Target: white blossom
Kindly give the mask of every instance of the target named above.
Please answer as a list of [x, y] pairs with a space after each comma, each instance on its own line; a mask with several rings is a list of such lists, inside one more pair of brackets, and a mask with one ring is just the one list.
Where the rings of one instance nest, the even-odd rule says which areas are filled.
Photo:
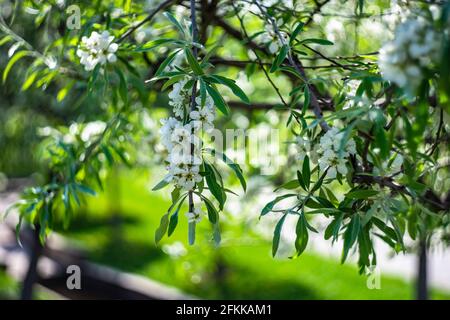
[[175, 118], [171, 117], [170, 118], [161, 120], [162, 127], [160, 128], [161, 142], [166, 148], [167, 150], [171, 150], [172, 148], [172, 134], [175, 129], [183, 125], [182, 124], [182, 123]]
[[[270, 53], [273, 54], [277, 53], [279, 51], [283, 44], [282, 39], [281, 40], [271, 24], [267, 24], [265, 32], [260, 35], [260, 41], [267, 46]], [[280, 31], [281, 36], [283, 37], [286, 42], [288, 38], [288, 35], [284, 32]], [[278, 21], [277, 24], [281, 24], [283, 22]]]
[[304, 159], [307, 154], [309, 158], [310, 156], [311, 158], [311, 142], [307, 139], [297, 135], [296, 140], [297, 155], [296, 156], [298, 161], [303, 162]]
[[425, 18], [417, 17], [408, 19], [397, 27], [394, 40], [387, 43], [381, 48], [379, 58], [379, 66], [382, 74], [385, 79], [393, 82], [411, 93], [414, 93], [424, 78], [424, 73], [439, 57], [441, 45], [441, 35], [435, 31], [432, 25]]
[[95, 31], [91, 33], [90, 37], [82, 36], [81, 44], [78, 48], [76, 53], [80, 58], [80, 63], [83, 64], [86, 71], [92, 71], [98, 64], [103, 65], [107, 62], [114, 63], [117, 59], [115, 53], [118, 48], [118, 44], [113, 42], [115, 36], [111, 36], [109, 32], [105, 31], [100, 34]]
[[353, 139], [348, 139], [342, 151], [342, 154], [339, 154], [344, 133], [339, 131], [336, 127], [333, 127], [320, 138], [319, 146], [316, 148], [318, 156], [318, 163], [321, 171], [328, 169], [327, 173], [327, 177], [331, 178], [335, 178], [337, 174], [346, 175], [348, 171], [346, 164], [347, 160], [345, 158], [356, 153], [356, 145]]
[[186, 109], [189, 105], [190, 101], [190, 96], [191, 92], [184, 88], [187, 82], [188, 82], [188, 78], [185, 78], [180, 81], [174, 84], [172, 90], [169, 94], [169, 99], [170, 99], [169, 103], [173, 108], [174, 115], [179, 118], [183, 118]]
[[203, 162], [202, 157], [202, 141], [200, 137], [201, 129], [203, 129], [207, 132], [214, 128], [213, 123], [215, 116], [214, 101], [208, 94], [203, 104], [201, 97], [196, 97], [194, 109], [187, 113], [190, 108], [191, 97], [192, 91], [184, 88], [189, 80], [187, 77], [173, 85], [173, 89], [169, 94], [170, 104], [173, 108], [174, 116], [161, 121], [162, 126], [160, 130], [162, 144], [166, 149], [168, 154], [166, 159], [168, 174], [166, 180], [175, 184], [176, 186], [189, 191], [194, 189], [196, 184], [202, 181], [203, 177], [200, 173], [200, 166]]
[[161, 121], [163, 125], [160, 130], [162, 144], [164, 145], [168, 152], [168, 156], [166, 160], [168, 163], [168, 173], [167, 181], [172, 182], [176, 185], [186, 190], [192, 190], [196, 184], [202, 180], [199, 166], [202, 162], [201, 155], [201, 148], [202, 144], [194, 125], [192, 122], [184, 125], [180, 121], [172, 117]]
[[203, 106], [201, 104], [201, 98], [199, 97], [196, 98], [196, 109], [190, 112], [190, 119], [197, 122], [206, 132], [211, 131], [214, 127], [213, 122], [215, 118], [215, 111], [213, 99], [208, 95]]
[[187, 212], [186, 214], [189, 223], [199, 223], [201, 220], [204, 214], [204, 213], [199, 207], [195, 207], [194, 210], [194, 212]]

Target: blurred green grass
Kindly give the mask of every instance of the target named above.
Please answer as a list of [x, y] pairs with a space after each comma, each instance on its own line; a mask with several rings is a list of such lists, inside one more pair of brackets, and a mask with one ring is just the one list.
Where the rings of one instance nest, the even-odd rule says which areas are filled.
[[[310, 251], [295, 260], [281, 259], [273, 259], [270, 254], [271, 243], [259, 239], [238, 242], [226, 241], [218, 248], [214, 248], [208, 237], [210, 230], [206, 222], [199, 225], [197, 244], [188, 248], [188, 254], [175, 260], [160, 249], [166, 243], [177, 241], [187, 244], [187, 226], [184, 220], [184, 212], [180, 214], [180, 223], [171, 238], [165, 237], [159, 247], [155, 246], [154, 233], [159, 224], [159, 219], [171, 204], [161, 196], [169, 193], [168, 188], [158, 192], [150, 192], [149, 175], [141, 170], [125, 171], [108, 182], [105, 190], [96, 197], [90, 197], [76, 215], [67, 231], [59, 230], [88, 250], [89, 256], [93, 261], [118, 268], [124, 271], [137, 273], [179, 288], [198, 297], [210, 299], [412, 299], [414, 295], [414, 285], [393, 277], [383, 275], [381, 279], [381, 290], [371, 290], [366, 287], [367, 278], [358, 274], [356, 266], [349, 263], [341, 265], [338, 261], [322, 257]], [[436, 299], [450, 299], [450, 293], [432, 290], [431, 298]]]
[[[0, 300], [14, 300], [19, 299], [20, 295], [21, 284], [9, 276], [5, 271], [0, 269]], [[35, 291], [33, 295], [33, 299], [38, 300], [51, 300], [60, 299], [61, 297], [41, 287], [36, 287]]]

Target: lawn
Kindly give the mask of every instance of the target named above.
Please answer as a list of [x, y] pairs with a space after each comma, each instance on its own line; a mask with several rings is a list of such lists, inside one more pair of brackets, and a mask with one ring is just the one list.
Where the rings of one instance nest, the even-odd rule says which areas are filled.
[[[0, 300], [12, 300], [20, 298], [20, 292], [21, 284], [9, 276], [4, 270], [0, 269]], [[49, 300], [60, 299], [61, 297], [49, 291], [42, 287], [36, 287], [34, 293], [33, 298], [37, 300]]]
[[[224, 240], [220, 247], [215, 248], [208, 237], [210, 232], [207, 222], [200, 224], [197, 237], [197, 242], [194, 246], [187, 248], [188, 253], [177, 257], [170, 256], [163, 251], [164, 245], [180, 242], [187, 246], [187, 227], [182, 214], [177, 230], [169, 239], [165, 237], [159, 247], [154, 244], [154, 233], [159, 224], [159, 220], [170, 204], [164, 197], [165, 191], [151, 192], [149, 186], [149, 175], [138, 170], [120, 173], [120, 185], [110, 181], [104, 191], [95, 197], [91, 197], [75, 216], [68, 231], [59, 230], [87, 250], [90, 258], [94, 261], [115, 267], [125, 271], [137, 273], [179, 288], [198, 297], [210, 299], [411, 299], [414, 295], [414, 284], [389, 276], [382, 275], [380, 290], [369, 290], [366, 285], [367, 278], [358, 274], [356, 266], [350, 263], [342, 265], [337, 261], [323, 257], [310, 251], [295, 260], [272, 258], [270, 254], [271, 244], [244, 230], [237, 231], [225, 225]], [[432, 299], [450, 299], [450, 294], [432, 290]], [[240, 241], [232, 240], [237, 233], [240, 237]], [[233, 237], [227, 237], [227, 233], [233, 233]]]

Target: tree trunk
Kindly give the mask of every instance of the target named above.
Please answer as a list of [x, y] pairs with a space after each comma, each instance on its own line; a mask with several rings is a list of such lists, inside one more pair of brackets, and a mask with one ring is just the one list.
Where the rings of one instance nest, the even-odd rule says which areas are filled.
[[37, 264], [42, 252], [43, 247], [41, 245], [39, 237], [40, 227], [36, 225], [33, 231], [33, 235], [31, 243], [31, 254], [28, 268], [26, 276], [24, 280], [21, 295], [21, 300], [31, 300], [33, 293], [33, 286], [37, 279], [38, 274], [37, 273]]
[[428, 288], [427, 281], [428, 283], [427, 274], [427, 253], [426, 240], [421, 240], [419, 244], [418, 262], [417, 285], [417, 300], [428, 300]]

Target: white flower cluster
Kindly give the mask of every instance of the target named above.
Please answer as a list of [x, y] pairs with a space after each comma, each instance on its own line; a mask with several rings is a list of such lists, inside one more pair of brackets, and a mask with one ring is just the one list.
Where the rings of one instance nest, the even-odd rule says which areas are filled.
[[306, 138], [299, 136], [296, 137], [297, 158], [301, 163], [307, 155], [310, 159], [312, 154], [311, 141]]
[[[192, 190], [196, 184], [202, 180], [200, 173], [201, 155], [201, 142], [198, 136], [199, 127], [192, 123], [184, 124], [175, 118], [171, 117], [161, 121], [163, 125], [160, 131], [162, 142], [168, 152], [167, 162], [169, 163], [167, 168], [169, 172], [166, 181], [175, 183], [175, 185], [186, 190]], [[191, 148], [193, 152], [191, 153]]]
[[189, 106], [190, 100], [190, 92], [185, 87], [188, 81], [188, 78], [185, 78], [180, 81], [174, 84], [172, 90], [169, 94], [169, 99], [170, 99], [169, 103], [173, 108], [174, 115], [179, 118], [184, 118], [185, 114], [186, 114], [186, 110]]
[[[279, 38], [272, 25], [268, 24], [267, 23], [265, 32], [260, 35], [260, 41], [269, 47], [268, 48], [268, 49], [271, 54], [275, 54], [279, 51], [283, 44], [281, 39]], [[286, 42], [288, 41], [288, 35], [284, 32], [280, 31], [281, 34]], [[277, 23], [280, 24], [280, 22]]]
[[189, 223], [199, 223], [201, 220], [204, 214], [204, 213], [199, 207], [195, 207], [193, 212], [187, 212], [186, 215], [187, 218]]
[[118, 47], [118, 43], [113, 43], [114, 37], [110, 35], [109, 31], [105, 31], [100, 34], [95, 31], [91, 33], [90, 37], [82, 36], [81, 44], [78, 48], [76, 53], [80, 59], [80, 63], [83, 64], [86, 71], [92, 71], [98, 64], [103, 65], [107, 62], [114, 63], [117, 59], [115, 52], [117, 51]]
[[196, 98], [196, 109], [190, 112], [189, 116], [191, 120], [197, 123], [207, 133], [214, 129], [214, 125], [213, 122], [215, 118], [215, 113], [214, 102], [212, 98], [208, 95], [205, 100], [204, 105], [202, 105], [202, 99], [199, 97]]
[[165, 181], [173, 182], [176, 186], [188, 191], [194, 189], [196, 183], [202, 182], [202, 177], [200, 173], [200, 166], [202, 162], [201, 150], [202, 146], [202, 142], [200, 135], [202, 130], [208, 132], [214, 128], [213, 123], [215, 116], [215, 111], [213, 101], [211, 97], [207, 96], [203, 105], [200, 97], [196, 98], [197, 107], [186, 116], [189, 105], [189, 99], [186, 100], [186, 89], [183, 88], [188, 80], [183, 80], [174, 85], [173, 90], [169, 96], [171, 100], [170, 103], [174, 108], [175, 117], [161, 120], [162, 126], [160, 130], [161, 138], [161, 142], [166, 149], [168, 153], [167, 159], [169, 172]]
[[320, 138], [320, 143], [317, 149], [318, 161], [320, 170], [325, 171], [328, 167], [327, 177], [331, 178], [335, 178], [338, 172], [339, 174], [346, 175], [348, 171], [346, 164], [346, 157], [356, 154], [356, 145], [353, 139], [349, 139], [345, 144], [344, 149], [341, 155], [339, 153], [344, 133], [339, 131], [336, 127], [333, 127]]
[[441, 35], [435, 31], [431, 23], [421, 17], [416, 17], [408, 19], [397, 27], [394, 40], [385, 44], [380, 51], [379, 60], [379, 66], [384, 79], [394, 82], [394, 83], [412, 93], [416, 91], [423, 79], [424, 71], [431, 66], [439, 57], [441, 45]]
[[338, 172], [339, 174], [346, 175], [348, 171], [346, 164], [348, 155], [356, 155], [356, 145], [353, 139], [348, 139], [340, 156], [339, 152], [344, 133], [345, 132], [339, 132], [337, 128], [333, 127], [321, 137], [319, 143], [313, 146], [310, 140], [299, 136], [296, 139], [297, 159], [302, 162], [307, 154], [309, 158], [313, 163], [318, 163], [321, 171], [323, 172], [328, 169], [327, 174], [327, 178], [335, 178]]

